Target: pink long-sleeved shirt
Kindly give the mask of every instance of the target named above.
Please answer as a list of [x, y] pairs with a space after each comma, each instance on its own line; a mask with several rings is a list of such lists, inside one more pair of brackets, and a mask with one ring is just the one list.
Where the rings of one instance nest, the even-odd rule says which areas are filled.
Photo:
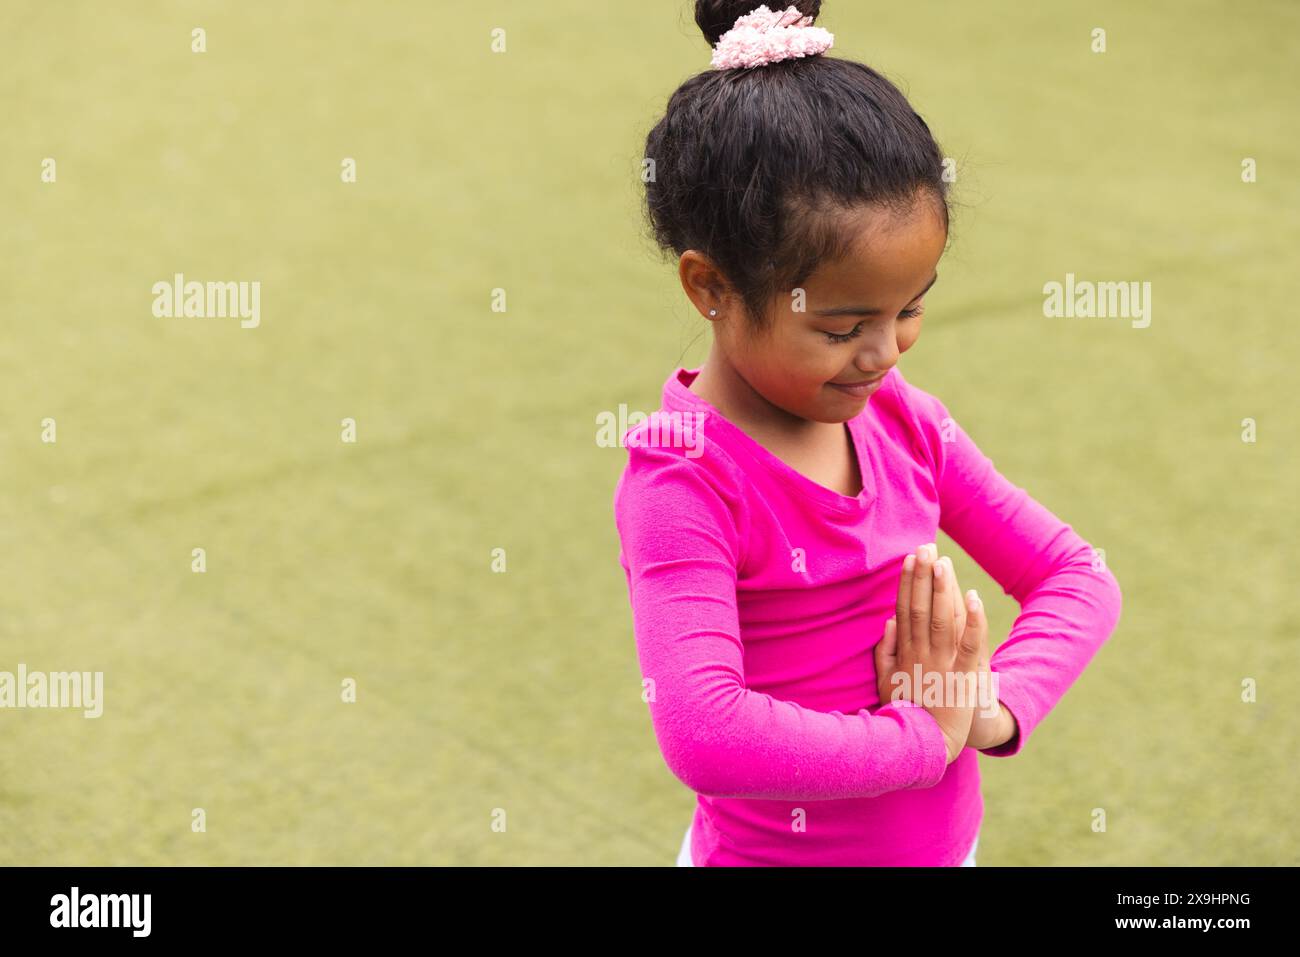
[[1018, 735], [985, 755], [1016, 755], [1118, 624], [1121, 588], [1086, 540], [998, 472], [936, 397], [908, 383], [896, 366], [847, 427], [858, 457], [864, 489], [853, 498], [824, 487], [788, 466], [688, 388], [700, 370], [677, 369], [665, 383], [661, 409], [622, 435], [629, 459], [614, 493], [614, 509], [630, 596], [636, 645], [656, 740], [671, 771], [697, 794], [690, 852], [695, 865], [950, 866], [959, 864], [978, 834], [983, 812], [977, 756], [969, 747], [949, 766], [941, 730], [929, 712], [909, 702], [879, 702], [872, 651], [894, 609], [903, 558], [942, 529], [1022, 606], [1009, 635], [991, 656], [998, 697], [1018, 722]]

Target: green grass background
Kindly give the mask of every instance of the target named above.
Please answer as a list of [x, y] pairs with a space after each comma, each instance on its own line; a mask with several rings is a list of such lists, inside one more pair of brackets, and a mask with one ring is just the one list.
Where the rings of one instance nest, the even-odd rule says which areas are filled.
[[[0, 36], [0, 317], [0, 670], [103, 670], [105, 712], [0, 711], [0, 864], [672, 864], [695, 799], [662, 763], [644, 706], [610, 502], [627, 453], [594, 442], [599, 411], [654, 408], [670, 369], [703, 361], [709, 335], [646, 238], [638, 209], [643, 138], [677, 84], [709, 63], [688, 2], [8, 3]], [[987, 760], [980, 865], [1300, 864], [1295, 822], [1297, 714], [1295, 258], [1300, 239], [1300, 9], [1288, 2], [830, 3], [822, 14], [838, 55], [863, 59], [899, 83], [960, 167], [953, 236], [907, 376], [942, 398], [1000, 469], [1104, 551], [1126, 597], [1119, 630], [1017, 758]], [[152, 317], [152, 283], [172, 276], [262, 282], [261, 325]], [[1041, 286], [1069, 272], [1082, 279], [1151, 281], [1153, 321], [1044, 319]], [[1018, 609], [963, 553], [958, 576], [987, 597], [1003, 637]], [[191, 548], [207, 549], [208, 573], [190, 572]], [[342, 158], [357, 158], [358, 183], [340, 182]], [[344, 416], [358, 420], [358, 443], [339, 441]], [[1242, 158], [1258, 160], [1258, 183], [1240, 182]], [[1258, 703], [1239, 701], [1243, 678], [1258, 680]], [[340, 703], [341, 680], [358, 681], [358, 703]], [[1089, 52], [1095, 26], [1108, 30], [1108, 52]], [[57, 419], [57, 444], [39, 441], [43, 418]], [[57, 183], [40, 182], [42, 158], [57, 159]], [[207, 53], [190, 52], [193, 27], [207, 29]], [[491, 549], [506, 549], [507, 573], [491, 573]], [[1107, 810], [1107, 833], [1090, 831], [1093, 808]], [[206, 810], [207, 833], [191, 832], [191, 809]], [[1258, 442], [1240, 440], [1245, 417], [1257, 420]], [[506, 29], [507, 52], [490, 52], [495, 27]], [[495, 288], [507, 290], [506, 313], [490, 309]]]

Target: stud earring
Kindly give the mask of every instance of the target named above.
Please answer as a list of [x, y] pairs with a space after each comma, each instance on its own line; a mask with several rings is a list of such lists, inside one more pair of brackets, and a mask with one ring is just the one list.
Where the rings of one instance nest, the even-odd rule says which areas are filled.
[[711, 317], [716, 315], [717, 314], [716, 309], [712, 309], [708, 312]]

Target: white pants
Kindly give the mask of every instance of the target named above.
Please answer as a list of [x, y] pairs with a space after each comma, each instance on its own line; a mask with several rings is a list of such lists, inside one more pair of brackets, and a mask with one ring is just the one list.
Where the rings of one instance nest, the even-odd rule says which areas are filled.
[[[691, 835], [691, 825], [688, 825], [676, 862], [676, 866], [694, 866], [690, 851]], [[966, 858], [960, 866], [976, 866], [975, 856], [979, 838], [978, 833]]]

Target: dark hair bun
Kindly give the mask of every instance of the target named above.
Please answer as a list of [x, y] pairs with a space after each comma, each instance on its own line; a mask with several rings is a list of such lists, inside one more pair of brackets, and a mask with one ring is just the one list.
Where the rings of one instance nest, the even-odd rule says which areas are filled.
[[[664, 113], [647, 135], [643, 157], [653, 161], [653, 175], [644, 178], [646, 215], [657, 247], [677, 262], [690, 249], [710, 259], [743, 309], [746, 326], [756, 333], [768, 328], [776, 315], [774, 300], [803, 285], [821, 263], [841, 261], [862, 235], [862, 209], [877, 217], [928, 207], [948, 229], [948, 180], [942, 152], [927, 124], [893, 83], [864, 63], [840, 56], [809, 55], [778, 60], [760, 69], [705, 68], [683, 81], [671, 95]], [[696, 0], [696, 21], [713, 47], [738, 19], [764, 5], [764, 0]], [[774, 13], [794, 8], [810, 21], [820, 12], [821, 0], [765, 0]]]
[[[752, 12], [764, 4], [764, 0], [696, 0], [695, 20], [711, 46], [715, 46], [721, 37], [733, 27], [737, 18]], [[776, 13], [793, 6], [806, 16], [811, 16], [815, 19], [820, 10], [822, 0], [766, 0], [766, 5]]]

